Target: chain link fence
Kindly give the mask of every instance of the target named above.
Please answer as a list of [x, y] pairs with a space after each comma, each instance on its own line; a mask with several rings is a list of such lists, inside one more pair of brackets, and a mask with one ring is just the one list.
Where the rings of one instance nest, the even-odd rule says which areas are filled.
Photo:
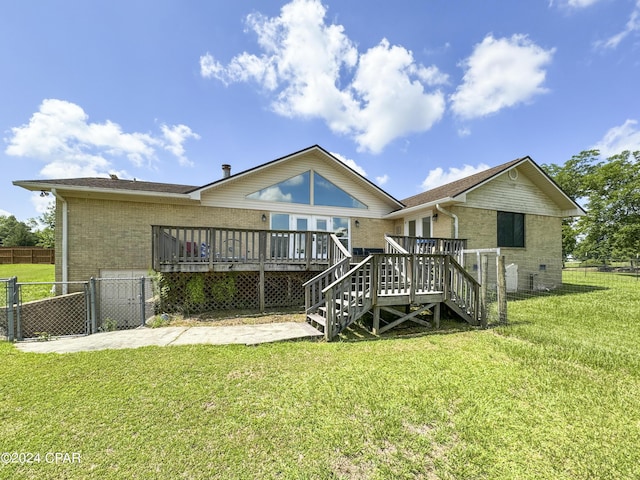
[[87, 282], [18, 282], [14, 279], [0, 279], [0, 336], [12, 341], [29, 339], [46, 340], [56, 337], [88, 334], [100, 332], [135, 328], [145, 325], [146, 321], [155, 314], [156, 298], [154, 294], [153, 280], [147, 276], [140, 278], [104, 278], [92, 279]]
[[640, 296], [640, 264], [637, 259], [613, 259], [604, 261], [562, 262], [556, 258], [535, 257], [531, 258], [510, 256], [508, 252], [493, 250], [479, 251], [466, 251], [463, 260], [465, 269], [479, 282], [485, 284], [487, 323], [492, 324], [499, 323], [500, 319], [498, 309], [498, 276], [497, 259], [499, 254], [504, 256], [506, 297], [507, 303], [537, 296], [587, 292], [597, 288], [613, 287], [622, 283], [635, 282]]
[[11, 299], [14, 290], [15, 278], [9, 279], [4, 279], [0, 278], [0, 337], [8, 338], [9, 323], [13, 324], [12, 319], [8, 318], [13, 315], [13, 308], [9, 309], [14, 303]]

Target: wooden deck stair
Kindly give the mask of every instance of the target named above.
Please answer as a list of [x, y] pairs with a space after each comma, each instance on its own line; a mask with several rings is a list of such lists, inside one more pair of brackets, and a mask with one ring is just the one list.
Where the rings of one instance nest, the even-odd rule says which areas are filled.
[[[433, 315], [434, 325], [438, 326], [441, 305], [446, 305], [461, 318], [473, 325], [480, 324], [479, 285], [450, 254], [392, 253], [372, 254], [339, 277], [322, 274], [305, 284], [307, 321], [324, 333], [326, 339], [330, 340], [369, 312], [373, 317], [373, 333], [381, 333], [406, 321], [430, 325], [418, 316], [428, 312]], [[398, 317], [385, 325], [380, 326], [381, 310]], [[322, 288], [313, 285], [324, 281]], [[333, 278], [331, 283], [326, 278]]]

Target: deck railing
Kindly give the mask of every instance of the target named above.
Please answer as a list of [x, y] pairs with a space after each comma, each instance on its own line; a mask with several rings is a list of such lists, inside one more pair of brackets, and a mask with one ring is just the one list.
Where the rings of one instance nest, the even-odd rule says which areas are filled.
[[[450, 302], [460, 314], [464, 315], [475, 325], [479, 319], [479, 285], [450, 254], [428, 254], [385, 253], [371, 255], [322, 290], [326, 315], [325, 337], [330, 340], [375, 306], [382, 296], [407, 296], [409, 303], [413, 303], [420, 294], [442, 293], [446, 302]], [[313, 306], [315, 308], [322, 302], [317, 300]]]
[[427, 254], [442, 253], [452, 255], [460, 259], [461, 252], [466, 248], [467, 240], [463, 239], [439, 238], [432, 238], [412, 236], [386, 235], [386, 237], [394, 242], [408, 253]]
[[329, 341], [371, 309], [373, 298], [372, 291], [376, 290], [374, 283], [376, 277], [373, 273], [374, 256], [370, 255], [365, 259], [342, 276], [323, 289], [324, 306], [326, 313], [325, 338]]
[[314, 263], [331, 264], [335, 256], [340, 254], [330, 239], [332, 233], [315, 231], [256, 230], [210, 227], [152, 226], [153, 236], [153, 266], [158, 272], [163, 266], [174, 265], [209, 265], [213, 270], [213, 265], [219, 263], [290, 264], [310, 264]]
[[313, 278], [303, 284], [305, 291], [305, 310], [307, 314], [316, 311], [320, 306], [324, 304], [324, 297], [322, 291], [330, 284], [338, 278], [342, 277], [349, 269], [352, 257], [348, 250], [342, 245], [337, 236], [331, 234], [331, 248], [333, 252], [330, 256], [331, 263], [328, 268]]

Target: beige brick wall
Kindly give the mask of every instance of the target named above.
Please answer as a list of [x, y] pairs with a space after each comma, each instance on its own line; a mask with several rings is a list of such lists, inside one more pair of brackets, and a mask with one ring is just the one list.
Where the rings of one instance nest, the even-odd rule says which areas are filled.
[[[152, 270], [152, 240], [151, 225], [184, 226], [211, 226], [262, 230], [269, 228], [269, 224], [262, 221], [262, 214], [269, 216], [269, 212], [244, 209], [231, 209], [216, 207], [204, 207], [196, 204], [179, 205], [66, 197], [68, 205], [69, 247], [69, 281], [85, 281], [91, 277], [99, 276], [101, 268], [134, 270], [139, 269]], [[385, 220], [353, 217], [351, 226], [352, 246], [384, 247], [384, 234], [392, 232], [393, 222]], [[62, 280], [62, 254], [56, 256], [56, 280]], [[60, 206], [56, 213], [56, 225], [62, 225], [62, 214]], [[56, 245], [62, 245], [61, 227], [56, 232]], [[354, 227], [356, 218], [361, 222], [359, 228]]]
[[377, 248], [384, 248], [385, 245], [384, 234], [393, 234], [394, 230], [394, 222], [390, 220], [358, 218], [360, 225], [357, 229], [355, 226], [355, 219], [352, 219], [352, 229], [351, 233], [352, 247]]
[[[518, 265], [518, 290], [529, 290], [532, 282], [534, 290], [559, 287], [562, 282], [562, 273], [561, 218], [529, 214], [525, 214], [525, 248], [501, 248], [501, 254], [505, 256], [506, 265], [513, 264]], [[459, 237], [468, 239], [468, 249], [493, 248], [497, 247], [497, 211], [463, 207], [458, 206], [449, 209], [459, 217]]]
[[[177, 205], [137, 202], [90, 199], [67, 197], [68, 208], [69, 254], [68, 274], [70, 281], [84, 281], [93, 276], [99, 276], [100, 268], [119, 269], [152, 269], [152, 238], [151, 225], [194, 226], [215, 226], [233, 228], [248, 228], [265, 229], [266, 225], [261, 219], [262, 213], [269, 213], [254, 210], [228, 209], [195, 205]], [[62, 254], [56, 257], [56, 279], [60, 281], [62, 274]], [[61, 229], [56, 229], [57, 245], [62, 245]], [[60, 210], [56, 216], [57, 225], [62, 225], [62, 218]]]

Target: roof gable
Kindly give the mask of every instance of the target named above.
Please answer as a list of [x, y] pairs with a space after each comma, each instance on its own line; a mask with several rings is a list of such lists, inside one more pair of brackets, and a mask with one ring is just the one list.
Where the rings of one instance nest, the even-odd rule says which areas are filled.
[[552, 178], [537, 165], [530, 157], [526, 156], [489, 169], [450, 183], [435, 188], [410, 197], [402, 201], [408, 209], [431, 205], [438, 203], [448, 203], [465, 202], [467, 194], [476, 190], [504, 174], [515, 170], [523, 172], [536, 188], [543, 192], [557, 207], [564, 216], [577, 216], [585, 214], [584, 210], [561, 189]]
[[450, 199], [457, 197], [477, 187], [521, 162], [524, 159], [520, 158], [515, 160], [463, 178], [458, 180], [426, 191], [402, 200], [402, 203], [408, 208], [435, 202], [439, 200]]
[[[195, 189], [189, 193], [194, 198], [200, 198], [204, 195], [213, 193], [217, 189], [222, 191], [227, 186], [257, 175], [267, 178], [269, 172], [300, 159], [312, 155], [322, 160], [341, 173], [348, 181], [356, 184], [387, 204], [391, 210], [404, 207], [401, 202], [364, 177], [318, 145], [310, 147], [238, 173], [229, 176]], [[266, 188], [271, 184], [267, 182], [260, 188]], [[289, 177], [281, 177], [280, 182]], [[253, 190], [245, 193], [250, 194]]]

